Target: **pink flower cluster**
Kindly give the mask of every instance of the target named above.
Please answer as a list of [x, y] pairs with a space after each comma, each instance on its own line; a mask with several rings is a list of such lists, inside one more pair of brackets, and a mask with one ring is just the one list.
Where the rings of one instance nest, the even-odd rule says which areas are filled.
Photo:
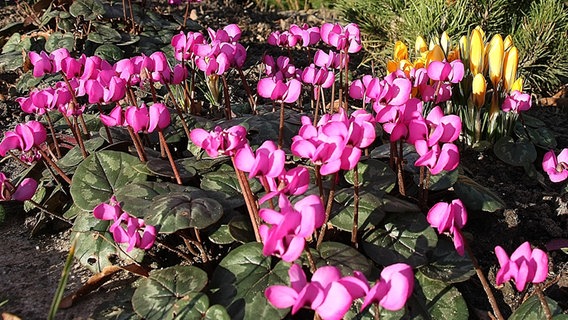
[[[442, 109], [436, 105], [424, 119], [423, 114], [423, 101], [434, 100], [441, 102], [451, 98], [451, 84], [461, 81], [463, 74], [463, 64], [457, 60], [450, 63], [442, 62], [436, 63], [432, 62], [427, 69], [412, 70], [421, 77], [417, 87], [422, 94], [422, 100], [410, 97], [414, 89], [412, 82], [405, 73], [399, 70], [392, 73], [382, 79], [365, 76], [351, 84], [349, 92], [351, 97], [371, 104], [376, 113], [376, 121], [382, 125], [384, 131], [390, 134], [390, 140], [394, 142], [402, 139], [414, 145], [419, 157], [415, 164], [417, 166], [426, 166], [432, 174], [437, 174], [444, 170], [450, 171], [456, 168], [459, 163], [459, 155], [458, 148], [453, 142], [458, 139], [461, 132], [461, 119], [454, 115], [444, 115]], [[430, 92], [432, 85], [442, 91]]]
[[356, 298], [364, 298], [362, 310], [372, 303], [377, 303], [385, 309], [395, 311], [404, 307], [414, 288], [414, 275], [411, 267], [405, 264], [400, 263], [385, 267], [381, 273], [380, 277], [372, 288], [370, 288], [367, 279], [361, 272], [355, 271], [352, 276], [342, 276], [338, 268], [334, 266], [326, 266], [316, 269], [309, 283], [301, 266], [293, 263], [289, 270], [290, 287], [282, 285], [274, 285], [267, 288], [264, 294], [270, 303], [279, 308], [285, 308], [292, 307], [292, 315], [304, 306], [313, 310], [324, 320], [342, 319]]
[[375, 134], [374, 121], [372, 115], [363, 110], [355, 111], [351, 116], [347, 116], [346, 112], [342, 109], [338, 113], [331, 115], [327, 114], [322, 117], [316, 126], [313, 126], [311, 120], [307, 117], [302, 117], [302, 126], [297, 136], [293, 137], [293, 142], [291, 148], [293, 154], [299, 157], [310, 159], [312, 163], [320, 167], [321, 174], [326, 175], [337, 172], [341, 169], [346, 170], [352, 170], [358, 162], [361, 156], [361, 149], [368, 147], [375, 139]]
[[297, 202], [292, 206], [288, 199], [284, 195], [280, 195], [279, 200], [279, 211], [264, 208], [260, 210], [259, 214], [261, 218], [271, 226], [264, 224], [259, 227], [259, 232], [264, 245], [263, 250], [263, 254], [267, 256], [277, 254], [285, 261], [292, 262], [299, 258], [305, 246], [305, 238], [311, 236], [316, 229], [322, 226], [325, 220], [325, 210], [320, 198], [315, 195], [310, 195]]
[[160, 131], [169, 126], [171, 120], [169, 111], [165, 105], [161, 103], [154, 103], [148, 108], [144, 103], [140, 107], [134, 106], [129, 106], [124, 111], [120, 105], [116, 106], [108, 115], [101, 114], [100, 117], [102, 123], [109, 127], [116, 126], [130, 126], [136, 132], [153, 132], [157, 129]]
[[3, 172], [0, 172], [0, 201], [7, 201], [11, 200], [22, 201], [30, 200], [33, 196], [38, 186], [37, 181], [32, 178], [27, 178], [23, 179], [21, 183], [16, 187], [12, 183], [5, 175]]
[[496, 284], [500, 285], [514, 278], [517, 291], [522, 291], [526, 288], [526, 284], [530, 282], [535, 283], [540, 283], [546, 280], [548, 273], [548, 257], [545, 252], [537, 248], [531, 249], [530, 242], [523, 242], [513, 253], [510, 258], [501, 246], [495, 246], [495, 253], [498, 259], [501, 269], [497, 272], [496, 279]]
[[93, 214], [97, 219], [104, 220], [109, 220], [113, 221], [109, 229], [116, 243], [128, 243], [128, 247], [125, 251], [130, 252], [134, 247], [146, 250], [151, 248], [155, 241], [157, 233], [155, 227], [150, 225], [146, 225], [143, 219], [131, 216], [128, 212], [123, 211], [115, 196], [112, 196], [109, 204], [105, 203], [102, 203], [96, 206], [93, 210]]
[[4, 138], [0, 143], [0, 155], [5, 156], [10, 150], [19, 150], [19, 158], [23, 161], [29, 164], [41, 158], [41, 155], [38, 150], [41, 144], [45, 142], [47, 137], [47, 133], [45, 127], [39, 121], [30, 121], [24, 124], [18, 124], [13, 131], [9, 131], [5, 132]]
[[193, 143], [199, 147], [205, 150], [210, 157], [214, 158], [220, 155], [225, 155], [232, 156], [247, 143], [246, 135], [247, 133], [245, 128], [241, 126], [234, 126], [228, 129], [223, 129], [217, 125], [211, 133], [201, 128], [193, 129], [190, 133], [190, 138]]
[[543, 170], [547, 173], [549, 177], [552, 182], [562, 182], [568, 178], [568, 148], [564, 148], [557, 157], [553, 150], [548, 151], [543, 158], [542, 164]]
[[429, 211], [427, 215], [427, 220], [431, 226], [437, 229], [439, 234], [447, 232], [452, 236], [455, 248], [460, 255], [463, 256], [465, 252], [464, 241], [461, 231], [467, 222], [467, 212], [461, 200], [455, 199], [450, 203], [440, 202], [435, 204]]
[[202, 34], [198, 32], [189, 32], [185, 34], [182, 32], [172, 38], [171, 44], [174, 49], [174, 55], [177, 60], [182, 61], [192, 60], [200, 71], [205, 72], [206, 76], [217, 75], [221, 75], [228, 71], [230, 67], [242, 68], [246, 59], [246, 50], [243, 45], [238, 42], [241, 36], [241, 31], [237, 24], [230, 24], [219, 30], [214, 30], [208, 27], [210, 42], [207, 42]]

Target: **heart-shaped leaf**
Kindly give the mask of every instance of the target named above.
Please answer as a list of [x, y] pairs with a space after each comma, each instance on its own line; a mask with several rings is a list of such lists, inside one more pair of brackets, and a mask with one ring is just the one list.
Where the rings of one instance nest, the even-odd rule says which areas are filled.
[[106, 202], [115, 194], [117, 189], [129, 184], [146, 180], [147, 176], [131, 168], [141, 162], [132, 155], [121, 152], [106, 150], [93, 153], [78, 166], [72, 179], [70, 191], [75, 204], [84, 210], [91, 210], [100, 203]]
[[47, 52], [51, 52], [57, 49], [62, 48], [66, 48], [70, 51], [72, 51], [75, 45], [75, 39], [72, 33], [67, 33], [63, 34], [59, 32], [55, 32], [50, 35], [45, 44], [45, 49]]
[[148, 320], [175, 319], [202, 319], [203, 314], [209, 309], [209, 299], [205, 294], [200, 292], [207, 284], [207, 274], [202, 270], [196, 267], [190, 266], [175, 266], [164, 269], [151, 271], [149, 277], [142, 279], [132, 298], [132, 304], [135, 312], [141, 317]]
[[[530, 137], [530, 141], [537, 146], [538, 146], [547, 150], [556, 148], [557, 142], [555, 137], [555, 133], [551, 130], [547, 128], [545, 124], [541, 126], [531, 126], [527, 125], [525, 128], [519, 121], [515, 128], [515, 134], [520, 138], [529, 140], [528, 138]], [[529, 137], [527, 137], [527, 132], [528, 134]]]
[[406, 303], [412, 312], [411, 319], [444, 319], [467, 320], [469, 316], [467, 305], [461, 294], [456, 288], [441, 281], [431, 279], [425, 276], [420, 272], [415, 273], [415, 286], [413, 294]]
[[250, 219], [242, 215], [239, 215], [232, 218], [228, 225], [230, 235], [234, 240], [239, 242], [244, 243], [255, 241], [254, 235]]
[[505, 136], [501, 138], [495, 143], [494, 148], [494, 152], [497, 157], [501, 160], [508, 164], [515, 166], [522, 166], [528, 163], [531, 163], [535, 161], [537, 156], [536, 150], [533, 143], [527, 140], [519, 140], [515, 141], [513, 138]]
[[2, 48], [2, 54], [4, 54], [10, 52], [16, 52], [22, 54], [20, 53], [24, 50], [28, 52], [31, 46], [31, 38], [26, 36], [22, 38], [22, 34], [15, 32], [17, 33], [12, 34], [8, 40], [4, 45]]
[[94, 20], [100, 15], [104, 15], [105, 11], [103, 4], [98, 0], [74, 0], [69, 9], [69, 11], [73, 17], [83, 16], [85, 20]]
[[389, 214], [384, 220], [384, 226], [365, 232], [362, 237], [362, 247], [370, 258], [377, 263], [383, 265], [388, 265], [401, 262], [404, 262], [414, 267], [418, 267], [427, 263], [427, 254], [435, 248], [437, 243], [437, 236], [434, 230], [430, 226], [422, 213], [407, 213], [405, 214]]
[[[352, 188], [346, 188], [337, 192], [335, 196], [334, 206], [330, 215], [330, 222], [336, 227], [341, 230], [348, 231], [352, 231], [354, 208], [354, 192]], [[381, 198], [365, 190], [361, 190], [359, 197], [358, 222], [359, 229], [362, 230], [369, 228], [373, 228], [384, 218], [385, 213], [381, 208], [383, 203]]]
[[468, 210], [477, 211], [493, 212], [505, 208], [505, 203], [498, 196], [488, 189], [480, 185], [468, 177], [460, 175], [457, 182], [454, 185], [454, 191], [467, 208]]
[[97, 47], [97, 48], [94, 53], [95, 55], [100, 57], [110, 62], [111, 63], [118, 61], [122, 59], [124, 55], [124, 53], [117, 45], [109, 43], [105, 43]]
[[[536, 295], [532, 295], [531, 297], [524, 301], [521, 305], [509, 318], [509, 320], [522, 320], [543, 319], [547, 319], [541, 302]], [[562, 309], [558, 306], [557, 302], [545, 296], [549, 308], [552, 315], [557, 315], [561, 313]], [[556, 317], [553, 318], [556, 319]]]
[[212, 306], [206, 311], [206, 312], [203, 318], [201, 319], [206, 320], [231, 320], [231, 318], [227, 311], [223, 306], [217, 304]]
[[[363, 162], [359, 162], [358, 167], [358, 181], [360, 186], [364, 188], [370, 188], [383, 191], [389, 193], [395, 186], [397, 177], [395, 173], [385, 162], [374, 159], [369, 159]], [[354, 185], [354, 170], [350, 170], [345, 173], [345, 180], [352, 185]]]
[[182, 186], [172, 183], [164, 182], [142, 181], [143, 182], [134, 183], [121, 187], [116, 190], [115, 195], [124, 210], [138, 217], [143, 217], [148, 209], [152, 205], [152, 201], [156, 196], [175, 192], [195, 192], [201, 190], [197, 188], [188, 186]]
[[[173, 170], [169, 161], [157, 158], [152, 159], [148, 160], [147, 165], [148, 169], [155, 175], [167, 177], [172, 179], [176, 177], [175, 176]], [[179, 173], [182, 180], [187, 180], [195, 176], [197, 172], [192, 166], [182, 165], [186, 162], [185, 159], [180, 159], [175, 161], [177, 169]]]
[[268, 319], [282, 319], [288, 313], [289, 309], [277, 309], [268, 302], [264, 295], [264, 291], [271, 285], [282, 284], [286, 285], [289, 283], [288, 274], [289, 264], [281, 261], [273, 265], [272, 257], [267, 257], [262, 254], [262, 243], [251, 242], [243, 245], [231, 251], [219, 264], [212, 277], [211, 288], [215, 295], [211, 298], [214, 302], [226, 307], [231, 319], [245, 319], [249, 320]]
[[[429, 190], [434, 191], [444, 190], [449, 188], [454, 185], [454, 184], [458, 179], [459, 175], [458, 168], [449, 172], [447, 171], [443, 171], [436, 175], [429, 175], [428, 188]], [[419, 184], [420, 174], [414, 174], [413, 179], [417, 186]]]
[[[222, 165], [219, 169], [214, 172], [208, 173], [203, 176], [200, 187], [205, 190], [219, 191], [231, 196], [242, 196], [242, 192], [240, 189], [239, 183], [236, 174], [234, 170], [231, 166], [226, 165]], [[248, 179], [252, 192], [254, 193], [260, 190], [263, 186], [255, 179]]]
[[423, 274], [429, 278], [442, 281], [446, 283], [456, 283], [465, 281], [475, 274], [472, 262], [468, 255], [460, 256], [456, 251], [452, 242], [444, 237], [443, 237], [438, 240], [436, 248], [428, 259], [431, 261], [420, 269]]
[[77, 238], [75, 256], [82, 265], [94, 273], [99, 273], [106, 267], [115, 264], [117, 257], [123, 260], [127, 263], [131, 263], [134, 261], [140, 262], [144, 255], [144, 251], [136, 248], [129, 252], [125, 251], [129, 244], [119, 244], [115, 243], [112, 235], [108, 230], [111, 222], [97, 219], [89, 212], [84, 211], [78, 215], [73, 226], [71, 239]]
[[[84, 159], [82, 155], [81, 150], [78, 145], [69, 150], [61, 159], [59, 159], [57, 163], [62, 169], [67, 168], [71, 168], [76, 166], [80, 164]], [[94, 137], [85, 141], [84, 140], [84, 145], [85, 149], [92, 153], [102, 147], [105, 141], [102, 137]]]
[[174, 192], [154, 197], [145, 217], [148, 224], [152, 225], [159, 226], [160, 233], [171, 233], [180, 230], [194, 227], [198, 229], [206, 228], [219, 220], [223, 214], [223, 208], [220, 203], [213, 199], [202, 197], [204, 193], [198, 192]]
[[359, 271], [366, 275], [370, 275], [372, 267], [372, 262], [364, 256], [357, 250], [350, 246], [337, 242], [322, 242], [316, 256], [313, 257], [318, 268], [323, 266], [330, 265], [338, 267], [341, 271], [342, 275], [352, 275], [354, 271]]

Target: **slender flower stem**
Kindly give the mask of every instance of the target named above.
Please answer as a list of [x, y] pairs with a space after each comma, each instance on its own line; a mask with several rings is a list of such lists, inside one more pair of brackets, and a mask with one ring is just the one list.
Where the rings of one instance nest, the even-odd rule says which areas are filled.
[[225, 105], [225, 111], [227, 120], [231, 120], [232, 118], [232, 113], [230, 101], [228, 85], [227, 83], [225, 74], [222, 75], [223, 89], [223, 93]]
[[358, 227], [359, 204], [360, 199], [359, 192], [358, 166], [359, 165], [355, 165], [354, 169], [354, 199], [353, 206], [354, 204], [353, 221], [353, 225], [351, 235], [351, 242], [353, 247], [356, 248], [358, 247], [357, 239]]
[[[405, 196], [406, 195], [406, 191], [404, 183], [403, 170], [403, 163], [404, 159], [403, 154], [403, 142], [401, 139], [398, 151], [397, 164], [397, 173], [399, 185], [399, 190], [401, 194], [401, 195]], [[395, 146], [396, 148], [396, 144], [395, 142]]]
[[235, 157], [231, 155], [231, 158], [235, 172], [236, 172], [240, 188], [243, 193], [245, 201], [253, 229], [255, 236], [256, 242], [261, 242], [260, 235], [258, 229], [258, 219], [257, 221], [258, 214], [258, 210], [256, 206], [256, 203], [252, 203], [252, 193], [248, 184], [248, 179], [245, 184], [246, 177], [242, 171], [237, 168], [235, 161]]
[[[498, 304], [493, 294], [490, 286], [483, 272], [469, 245], [468, 241], [464, 237], [464, 246], [466, 250], [472, 261], [474, 268], [488, 298], [490, 304], [493, 310], [495, 317], [499, 320], [505, 320], [499, 309]], [[458, 229], [457, 232], [461, 232]]]
[[75, 117], [73, 122], [76, 134], [77, 141], [79, 145], [82, 152], [83, 157], [86, 158], [88, 155], [88, 153], [84, 145], [84, 141], [80, 131], [79, 129], [79, 125], [77, 119], [77, 117]]
[[27, 201], [33, 205], [35, 207], [44, 213], [54, 218], [58, 219], [67, 223], [71, 225], [73, 225], [73, 223], [69, 220], [61, 216], [55, 214], [48, 210], [44, 207], [33, 200], [31, 199], [29, 199], [25, 201]]
[[320, 103], [320, 94], [322, 90], [321, 91], [321, 86], [315, 86], [315, 92], [317, 92], [316, 97], [316, 102], [314, 114], [313, 124], [315, 127], [318, 121], [318, 115]]
[[174, 96], [172, 91], [169, 85], [166, 83], [165, 85], [168, 92], [172, 98], [172, 100], [174, 104], [174, 108], [176, 111], [180, 119], [185, 133], [188, 139], [189, 139], [190, 135], [190, 131], [186, 122], [183, 116], [182, 111], [177, 101]]
[[182, 182], [179, 171], [176, 165], [168, 146], [164, 135], [162, 130], [159, 130], [158, 133], [160, 142], [167, 155], [169, 161], [173, 171], [176, 181], [178, 185], [182, 185]]
[[539, 285], [535, 285], [535, 289], [537, 296], [540, 301], [542, 307], [544, 311], [546, 319], [549, 320], [553, 319], [552, 318], [552, 314], [547, 301], [543, 293], [542, 287], [539, 283]]
[[283, 144], [283, 140], [284, 122], [285, 111], [284, 108], [284, 101], [281, 101], [280, 104], [280, 113], [279, 132], [278, 145], [279, 149], [282, 149]]
[[42, 159], [47, 162], [47, 166], [48, 165], [55, 169], [58, 174], [70, 185], [71, 185], [71, 180], [53, 160], [42, 150], [38, 148], [38, 150], [42, 156]]
[[237, 68], [238, 71], [242, 81], [244, 89], [247, 94], [249, 102], [251, 106], [253, 116], [255, 113], [256, 115], [256, 102], [252, 93], [252, 89], [251, 89], [243, 72], [241, 68]]
[[318, 187], [321, 200], [324, 202], [324, 194], [322, 177], [320, 171], [321, 166], [319, 165], [315, 165], [315, 173], [316, 183]]
[[49, 112], [46, 112], [45, 114], [48, 124], [50, 131], [50, 135], [51, 133], [54, 144], [56, 152], [56, 153], [58, 159], [62, 157], [61, 151], [59, 145], [55, 132], [53, 125], [53, 123], [50, 116], [49, 117]]
[[333, 202], [335, 194], [335, 190], [338, 177], [338, 172], [336, 172], [333, 177], [332, 180], [331, 189], [330, 189], [327, 201], [326, 207], [324, 224], [322, 225], [319, 236], [317, 242], [316, 247], [318, 250], [320, 246], [324, 239], [325, 234], [327, 229], [327, 224], [333, 204]]
[[[266, 176], [262, 175], [260, 178], [261, 183], [264, 188], [266, 193], [268, 193], [270, 192], [270, 188]], [[273, 198], [270, 198], [269, 200], [269, 204], [271, 209], [274, 210], [275, 208], [273, 200]]]
[[184, 16], [183, 27], [184, 29], [186, 26], [187, 20], [189, 15], [190, 3], [190, 1], [187, 1], [186, 3], [186, 7]]
[[306, 245], [304, 248], [306, 253], [306, 255], [310, 269], [310, 271], [313, 275], [317, 269], [316, 265], [314, 261], [313, 256], [310, 250], [309, 246]]
[[[109, 127], [105, 124], [103, 122], [108, 139], [109, 143], [112, 144], [113, 144], [113, 141], [111, 133]], [[97, 106], [100, 114], [103, 114], [103, 111], [100, 103], [97, 103]]]
[[135, 147], [137, 151], [138, 156], [141, 162], [145, 163], [147, 160], [140, 140], [138, 134], [134, 131], [132, 127], [128, 126], [127, 127], [127, 128]]
[[374, 320], [380, 320], [380, 307], [378, 303], [375, 303], [373, 304], [375, 309], [374, 316]]

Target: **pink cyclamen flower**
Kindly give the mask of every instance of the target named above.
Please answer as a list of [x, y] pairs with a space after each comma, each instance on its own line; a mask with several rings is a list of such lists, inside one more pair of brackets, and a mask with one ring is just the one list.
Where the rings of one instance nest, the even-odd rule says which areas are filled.
[[458, 115], [445, 115], [440, 107], [437, 106], [433, 108], [425, 119], [422, 116], [418, 116], [411, 120], [408, 126], [409, 129], [408, 142], [413, 143], [418, 140], [426, 140], [428, 145], [431, 146], [440, 142], [442, 143], [453, 142], [458, 138], [461, 132], [462, 125], [461, 120]]
[[284, 151], [277, 148], [276, 144], [273, 141], [267, 140], [256, 150], [256, 156], [252, 151], [249, 145], [247, 144], [237, 151], [235, 158], [235, 164], [238, 169], [249, 173], [249, 178], [260, 176], [275, 178], [279, 176], [284, 171], [285, 158], [286, 156]]
[[276, 178], [267, 177], [267, 181], [270, 191], [259, 200], [260, 205], [261, 204], [277, 195], [283, 194], [284, 195], [299, 195], [305, 193], [309, 187], [310, 175], [306, 168], [298, 166], [288, 170], [284, 169], [278, 177]]
[[352, 276], [342, 277], [338, 268], [334, 266], [326, 266], [318, 268], [314, 273], [309, 283], [305, 274], [300, 265], [294, 264], [289, 268], [290, 287], [282, 285], [274, 285], [267, 288], [265, 294], [268, 301], [277, 308], [285, 308], [292, 307], [292, 314], [294, 314], [303, 307], [307, 307], [315, 311], [323, 320], [337, 320], [342, 319], [345, 314], [349, 309], [354, 300], [366, 295], [369, 289], [367, 280], [361, 272], [355, 271]]
[[100, 114], [100, 119], [103, 124], [109, 127], [120, 126], [124, 126], [126, 125], [124, 111], [120, 105], [117, 105], [116, 107], [112, 109], [109, 115]]
[[426, 140], [417, 140], [414, 144], [416, 150], [420, 157], [415, 162], [415, 166], [426, 166], [430, 171], [434, 175], [441, 173], [443, 171], [449, 171], [454, 170], [458, 166], [460, 158], [458, 147], [452, 143], [444, 143], [440, 148], [440, 144], [436, 144], [429, 148]]
[[542, 163], [543, 170], [547, 173], [549, 177], [552, 182], [562, 182], [568, 178], [568, 148], [565, 148], [560, 152], [558, 156], [555, 155], [554, 150], [550, 150], [544, 155]]
[[529, 110], [531, 107], [531, 98], [530, 94], [523, 93], [514, 89], [505, 99], [502, 105], [502, 109], [505, 113], [510, 111], [518, 113], [518, 112], [523, 111]]
[[526, 288], [526, 284], [530, 282], [535, 283], [540, 283], [546, 280], [548, 272], [548, 257], [546, 253], [538, 248], [532, 249], [529, 242], [523, 242], [513, 253], [510, 258], [502, 247], [498, 246], [495, 247], [495, 253], [498, 259], [501, 269], [497, 272], [496, 279], [496, 284], [500, 285], [514, 278], [517, 291], [522, 291]]
[[296, 79], [291, 79], [287, 81], [279, 74], [275, 75], [277, 76], [271, 77], [263, 78], [258, 82], [257, 89], [258, 92], [261, 97], [268, 98], [275, 101], [281, 101], [285, 103], [292, 103], [297, 101], [301, 93], [301, 82]]
[[5, 156], [8, 151], [13, 150], [19, 150], [21, 153], [19, 158], [26, 163], [30, 163], [42, 157], [41, 156], [37, 149], [42, 143], [44, 143], [47, 137], [47, 133], [45, 127], [39, 121], [30, 121], [24, 124], [18, 124], [13, 131], [6, 132], [4, 138], [0, 144], [0, 155]]
[[427, 220], [431, 226], [437, 229], [439, 233], [449, 232], [453, 238], [454, 246], [459, 254], [462, 256], [464, 255], [464, 241], [461, 230], [467, 222], [467, 213], [465, 208], [460, 199], [455, 199], [450, 203], [440, 202], [435, 204], [429, 211], [427, 215]]
[[355, 23], [351, 23], [343, 27], [339, 24], [325, 23], [320, 28], [321, 40], [325, 43], [336, 48], [341, 51], [345, 50], [349, 53], [355, 53], [361, 50], [362, 46], [361, 43], [360, 32], [359, 28]]
[[289, 47], [294, 47], [301, 38], [298, 36], [290, 32], [286, 31], [281, 32], [279, 31], [275, 31], [271, 33], [270, 34], [267, 39], [267, 43], [274, 46]]
[[200, 128], [194, 129], [190, 132], [190, 138], [193, 143], [206, 151], [209, 156], [213, 158], [217, 157], [219, 154], [224, 155], [232, 156], [247, 143], [246, 137], [247, 133], [246, 128], [238, 125], [227, 129], [223, 129], [219, 126], [217, 126], [210, 132]]
[[37, 181], [31, 178], [25, 178], [16, 188], [12, 183], [5, 175], [3, 172], [0, 172], [0, 201], [7, 201], [11, 200], [22, 201], [30, 200], [36, 192], [38, 185]]
[[259, 227], [259, 232], [264, 245], [262, 253], [266, 256], [278, 254], [285, 261], [292, 262], [299, 258], [305, 246], [305, 238], [313, 234], [314, 230], [324, 224], [325, 216], [325, 211], [320, 198], [315, 195], [310, 195], [297, 202], [293, 206], [285, 196], [280, 195], [279, 200], [279, 205], [280, 211], [264, 208], [259, 211], [259, 216], [271, 226], [264, 224]]
[[146, 225], [143, 219], [131, 216], [128, 212], [123, 211], [115, 196], [113, 195], [110, 200], [110, 204], [102, 203], [96, 206], [93, 210], [93, 215], [100, 220], [110, 220], [114, 221], [109, 228], [109, 230], [113, 235], [115, 242], [120, 243], [128, 243], [129, 245], [126, 251], [129, 252], [135, 247], [145, 250], [151, 248], [155, 240], [157, 234], [155, 226]]
[[202, 44], [205, 42], [203, 34], [196, 32], [189, 32], [185, 35], [182, 30], [180, 33], [173, 36], [171, 40], [171, 44], [174, 49], [174, 56], [176, 60], [181, 61], [187, 61], [194, 57], [194, 53], [193, 51], [196, 44]]
[[302, 46], [305, 47], [311, 46], [317, 44], [321, 39], [319, 27], [311, 27], [305, 23], [301, 26], [295, 25], [297, 24], [292, 24], [289, 29], [292, 34], [296, 36], [302, 40]]
[[377, 303], [386, 310], [395, 311], [402, 309], [413, 292], [414, 284], [414, 274], [412, 269], [409, 265], [402, 263], [398, 263], [385, 267], [382, 271], [376, 283], [368, 292], [365, 298], [361, 309], [363, 309], [372, 303]]
[[450, 82], [455, 84], [460, 82], [463, 78], [464, 74], [464, 66], [461, 60], [453, 60], [452, 62], [440, 61], [434, 61], [430, 62], [427, 68], [427, 73], [430, 79], [436, 81]]

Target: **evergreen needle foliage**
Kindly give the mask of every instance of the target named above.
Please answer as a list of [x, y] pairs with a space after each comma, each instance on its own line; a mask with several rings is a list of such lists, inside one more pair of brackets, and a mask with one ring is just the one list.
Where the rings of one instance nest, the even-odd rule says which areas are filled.
[[557, 0], [519, 0], [515, 1], [499, 0], [340, 0], [336, 6], [348, 21], [358, 23], [366, 36], [364, 44], [372, 59], [385, 63], [392, 53], [394, 42], [401, 40], [412, 47], [417, 36], [422, 36], [426, 39], [438, 38], [442, 32], [446, 31], [455, 45], [460, 37], [467, 34], [477, 26], [481, 26], [489, 38], [496, 33], [513, 35], [514, 42], [520, 53], [520, 73], [525, 80], [525, 87], [536, 93], [553, 94], [568, 77], [568, 14], [566, 4]]

